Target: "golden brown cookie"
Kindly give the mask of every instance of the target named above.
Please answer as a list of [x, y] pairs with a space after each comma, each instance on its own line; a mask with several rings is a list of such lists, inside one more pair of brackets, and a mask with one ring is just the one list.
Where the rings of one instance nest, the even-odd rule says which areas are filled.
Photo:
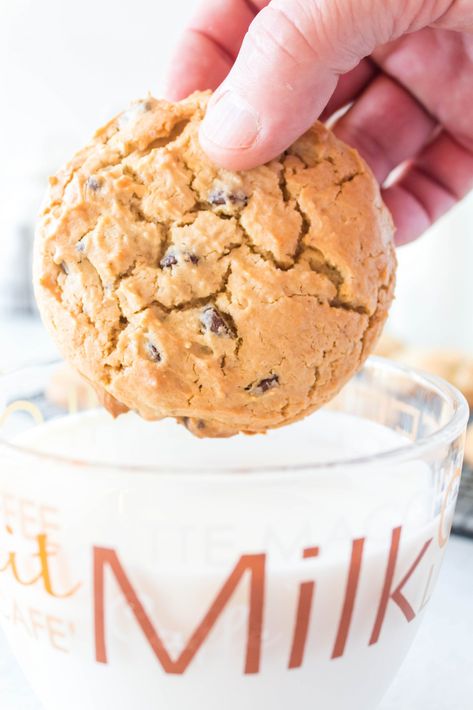
[[35, 262], [36, 294], [43, 317], [63, 353], [119, 410], [125, 406], [150, 419], [172, 416], [186, 421], [189, 429], [198, 435], [229, 435], [238, 431], [261, 432], [304, 417], [332, 397], [358, 369], [375, 344], [393, 296], [395, 265], [392, 221], [373, 175], [356, 152], [337, 140], [322, 124], [316, 124], [278, 159], [247, 172], [233, 173], [213, 165], [201, 149], [197, 135], [209, 95], [198, 93], [176, 104], [150, 98], [136, 103], [97, 132], [91, 143], [54, 177], [38, 229]]

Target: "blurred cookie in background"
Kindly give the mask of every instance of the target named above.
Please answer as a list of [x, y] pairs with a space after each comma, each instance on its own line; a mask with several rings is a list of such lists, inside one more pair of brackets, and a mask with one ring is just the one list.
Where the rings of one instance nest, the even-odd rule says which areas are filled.
[[396, 356], [404, 350], [406, 346], [402, 341], [387, 333], [383, 333], [376, 346], [374, 353], [376, 355], [392, 359], [396, 359]]
[[473, 406], [473, 357], [459, 351], [439, 349], [425, 350], [410, 348], [406, 348], [399, 356], [400, 361], [411, 367], [425, 371], [438, 376], [446, 380], [452, 384], [464, 394], [470, 406]]
[[47, 399], [53, 404], [72, 413], [97, 407], [99, 403], [97, 396], [92, 386], [69, 365], [66, 363], [61, 363], [54, 372], [49, 382], [46, 392]]
[[410, 367], [425, 371], [445, 379], [461, 391], [467, 400], [470, 407], [473, 407], [473, 356], [458, 350], [431, 348], [417, 348], [406, 345], [389, 335], [383, 334], [375, 350], [375, 354], [395, 360]]

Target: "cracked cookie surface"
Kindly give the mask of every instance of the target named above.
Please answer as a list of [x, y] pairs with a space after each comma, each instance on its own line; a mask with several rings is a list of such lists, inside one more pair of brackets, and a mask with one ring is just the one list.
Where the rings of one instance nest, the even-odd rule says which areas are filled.
[[359, 368], [378, 338], [392, 299], [396, 264], [392, 239], [393, 225], [374, 178], [357, 153], [336, 139], [322, 124], [316, 124], [278, 159], [247, 172], [231, 173], [212, 164], [200, 148], [197, 130], [205, 112], [208, 93], [198, 93], [176, 104], [150, 98], [136, 103], [97, 132], [92, 142], [50, 181], [50, 190], [36, 236], [35, 287], [42, 316], [65, 357], [95, 386], [106, 406], [116, 413], [132, 408], [148, 419], [176, 416], [197, 436], [227, 436], [241, 431], [256, 433], [297, 420], [328, 401]]

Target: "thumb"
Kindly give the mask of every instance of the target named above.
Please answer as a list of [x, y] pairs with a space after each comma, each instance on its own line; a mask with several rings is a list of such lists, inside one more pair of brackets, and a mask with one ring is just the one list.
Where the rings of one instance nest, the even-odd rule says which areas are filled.
[[273, 0], [270, 4], [255, 17], [244, 40], [238, 57], [228, 76], [211, 99], [206, 117], [201, 126], [200, 141], [211, 159], [227, 168], [238, 170], [250, 168], [268, 161], [283, 151], [313, 124], [323, 110], [335, 88], [339, 75], [348, 72], [379, 45], [394, 39], [411, 30], [438, 20], [422, 10], [425, 5], [437, 8], [438, 17], [444, 15], [447, 2], [426, 3], [422, 0], [401, 3], [397, 0], [363, 0]]

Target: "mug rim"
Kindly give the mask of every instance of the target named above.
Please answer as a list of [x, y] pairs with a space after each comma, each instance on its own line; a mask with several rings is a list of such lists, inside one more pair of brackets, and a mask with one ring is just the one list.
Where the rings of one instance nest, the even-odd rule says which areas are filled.
[[[68, 467], [94, 473], [110, 473], [117, 475], [187, 476], [194, 480], [210, 477], [220, 479], [245, 474], [257, 475], [261, 474], [267, 477], [271, 474], [278, 476], [290, 473], [313, 473], [341, 468], [352, 468], [380, 462], [393, 464], [419, 458], [431, 449], [451, 443], [465, 431], [469, 416], [469, 406], [463, 394], [454, 386], [442, 378], [379, 356], [370, 356], [365, 362], [359, 372], [366, 368], [390, 371], [407, 376], [425, 389], [435, 389], [440, 396], [452, 405], [452, 414], [448, 421], [432, 433], [406, 445], [394, 447], [375, 454], [318, 462], [297, 464], [241, 466], [223, 466], [213, 469], [195, 466], [143, 465], [117, 464], [69, 457], [35, 450], [6, 440], [0, 435], [0, 447], [21, 457]], [[28, 366], [15, 371], [17, 373], [32, 367], [46, 367], [56, 363], [49, 362]], [[11, 372], [0, 375], [0, 389], [3, 380], [13, 373]]]

